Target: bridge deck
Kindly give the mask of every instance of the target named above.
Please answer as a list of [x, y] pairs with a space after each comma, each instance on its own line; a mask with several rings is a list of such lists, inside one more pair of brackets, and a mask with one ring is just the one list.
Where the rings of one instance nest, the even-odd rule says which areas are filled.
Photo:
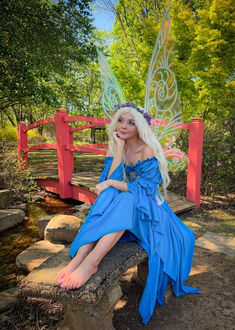
[[[103, 156], [94, 155], [82, 153], [75, 153], [75, 172], [72, 177], [71, 184], [79, 187], [84, 188], [89, 191], [95, 193], [95, 186], [97, 183], [103, 164]], [[57, 160], [57, 156], [55, 150], [46, 150], [42, 152], [32, 152], [29, 160], [31, 171], [32, 178], [37, 179], [43, 179], [58, 180]], [[168, 191], [167, 196], [164, 196], [165, 199], [169, 204], [175, 213], [180, 213], [190, 209], [195, 208], [195, 204], [189, 201], [184, 197], [172, 192]]]

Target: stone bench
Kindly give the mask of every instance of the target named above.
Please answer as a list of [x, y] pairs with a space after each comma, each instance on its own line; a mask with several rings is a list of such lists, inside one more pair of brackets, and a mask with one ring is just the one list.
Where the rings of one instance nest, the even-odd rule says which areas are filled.
[[136, 243], [131, 242], [127, 243], [118, 243], [106, 256], [100, 264], [98, 272], [81, 288], [72, 290], [66, 290], [57, 285], [56, 276], [60, 269], [64, 267], [69, 261], [68, 247], [47, 260], [37, 268], [34, 269], [19, 285], [20, 296], [24, 298], [31, 297], [45, 298], [61, 302], [64, 309], [64, 323], [60, 329], [79, 330], [109, 330], [114, 329], [112, 322], [113, 312], [114, 307], [120, 299], [122, 294], [119, 282], [123, 274], [130, 268], [138, 265], [138, 276], [143, 282], [147, 269], [146, 264], [147, 257], [146, 252]]

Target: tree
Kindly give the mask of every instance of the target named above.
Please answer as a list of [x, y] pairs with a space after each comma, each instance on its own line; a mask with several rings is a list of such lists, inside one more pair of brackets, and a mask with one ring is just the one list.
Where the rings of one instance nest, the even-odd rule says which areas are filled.
[[194, 115], [203, 117], [206, 120], [216, 120], [220, 119], [231, 118], [233, 112], [232, 105], [234, 102], [234, 64], [235, 60], [234, 55], [234, 36], [235, 30], [233, 22], [234, 18], [234, 8], [232, 4], [233, 0], [226, 0], [222, 2], [217, 0], [209, 0], [201, 1], [198, 9], [192, 11], [190, 3], [186, 5], [181, 1], [173, 1], [173, 30], [175, 45], [177, 51], [176, 58], [176, 67], [178, 71], [178, 79], [187, 117]]
[[95, 48], [93, 42], [93, 33], [92, 20], [90, 10], [90, 1], [68, 0], [49, 1], [39, 0], [2, 0], [0, 4], [0, 35], [1, 39], [0, 48], [0, 110], [2, 117], [5, 115], [13, 122], [25, 119], [23, 114], [26, 108], [30, 110], [34, 106], [43, 103], [54, 106], [59, 101], [55, 99], [56, 93], [52, 92], [52, 86], [59, 77], [64, 77], [69, 70], [71, 71], [74, 63], [81, 64], [87, 63], [95, 57]]
[[[232, 116], [232, 105], [234, 101], [234, 28], [233, 20], [234, 14], [234, 7], [231, 0], [220, 1], [216, 0], [172, 0], [172, 34], [174, 42], [175, 58], [175, 71], [183, 108], [184, 120], [188, 120], [193, 116], [200, 116], [207, 120], [224, 119]], [[110, 47], [110, 62], [123, 87], [127, 99], [143, 105], [144, 101], [145, 80], [149, 63], [163, 14], [167, 5], [167, 1], [154, 1], [150, 0], [136, 1], [119, 0], [115, 7], [110, 0], [102, 0], [103, 6], [116, 13], [116, 17], [113, 31], [114, 42]]]
[[[111, 57], [110, 60], [112, 66], [122, 86], [123, 86], [126, 99], [136, 102], [143, 105], [144, 101], [145, 81], [147, 73], [148, 67], [160, 24], [162, 16], [167, 5], [166, 1], [159, 1], [145, 0], [140, 2], [136, 1], [120, 0], [113, 9], [116, 15], [116, 17], [113, 31], [114, 37], [114, 41], [110, 48]], [[110, 2], [107, 0], [103, 2], [111, 9]]]

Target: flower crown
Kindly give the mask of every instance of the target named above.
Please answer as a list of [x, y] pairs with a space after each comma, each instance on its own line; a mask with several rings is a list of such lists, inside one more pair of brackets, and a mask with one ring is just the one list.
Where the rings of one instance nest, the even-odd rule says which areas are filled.
[[137, 105], [131, 102], [127, 102], [123, 104], [118, 104], [114, 105], [115, 109], [115, 111], [113, 112], [115, 112], [122, 108], [127, 107], [131, 107], [135, 109], [140, 113], [142, 114], [146, 121], [149, 126], [151, 125], [151, 120], [152, 120], [151, 116]]

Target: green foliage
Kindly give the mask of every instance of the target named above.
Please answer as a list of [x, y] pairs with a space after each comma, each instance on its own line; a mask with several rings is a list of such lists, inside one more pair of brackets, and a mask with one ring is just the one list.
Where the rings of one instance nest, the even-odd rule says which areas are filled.
[[216, 118], [227, 119], [232, 117], [234, 98], [234, 89], [235, 85], [233, 80], [234, 64], [235, 59], [234, 54], [235, 49], [234, 44], [234, 34], [235, 30], [233, 22], [234, 16], [234, 7], [231, 0], [227, 0], [222, 2], [217, 0], [208, 0], [202, 1], [197, 11], [193, 10], [189, 5], [184, 5], [184, 2], [177, 0], [173, 0], [173, 33], [175, 42], [176, 54], [176, 66], [179, 89], [181, 93], [184, 109], [185, 118], [187, 119], [193, 116], [200, 116], [207, 120], [215, 120]]
[[61, 101], [58, 97], [57, 89], [59, 88], [60, 80], [67, 80], [67, 72], [71, 72], [75, 62], [77, 66], [76, 70], [79, 71], [79, 65], [87, 63], [95, 57], [95, 50], [92, 39], [92, 30], [90, 10], [90, 1], [58, 0], [60, 1], [29, 0], [2, 0], [0, 4], [0, 84], [0, 110], [2, 113], [2, 119], [7, 118], [14, 123], [18, 121], [27, 119], [28, 121], [35, 120], [38, 114], [34, 112], [34, 108], [53, 107], [60, 105]]
[[145, 87], [145, 83], [148, 67], [158, 31], [161, 17], [166, 7], [167, 3], [163, 1], [154, 2], [150, 0], [146, 0], [139, 2], [124, 0], [117, 3], [116, 10], [117, 14], [114, 26], [113, 35], [114, 33], [114, 41], [110, 48], [111, 57], [110, 60], [112, 67], [122, 86], [127, 100], [135, 102], [143, 105], [144, 101]]
[[[190, 121], [192, 117], [203, 117], [206, 126], [204, 148], [202, 187], [202, 193], [212, 195], [216, 193], [228, 192], [234, 189], [231, 184], [231, 178], [233, 174], [234, 154], [234, 143], [235, 133], [233, 127], [235, 118], [234, 105], [235, 86], [234, 75], [235, 52], [234, 41], [235, 30], [234, 19], [234, 5], [233, 0], [220, 1], [216, 0], [172, 0], [171, 16], [172, 20], [172, 33], [175, 56], [174, 68], [181, 98], [184, 121]], [[162, 17], [167, 5], [167, 1], [154, 2], [149, 0], [139, 2], [120, 0], [116, 6], [116, 18], [113, 32], [114, 42], [110, 47], [110, 62], [123, 88], [127, 100], [143, 105], [144, 101], [145, 81], [149, 64]], [[185, 184], [185, 175], [180, 174], [173, 175], [171, 188], [180, 192]], [[177, 143], [184, 149], [188, 143], [184, 134]]]
[[28, 144], [31, 145], [31, 144], [33, 145], [38, 144], [47, 143], [47, 140], [44, 134], [40, 133], [38, 129], [36, 127], [35, 129], [29, 130], [28, 133]]
[[13, 149], [11, 144], [6, 142], [1, 146], [0, 163], [0, 189], [8, 189], [12, 191], [14, 199], [20, 201], [29, 201], [33, 193], [36, 189], [36, 183], [32, 180], [29, 179], [30, 173], [29, 169], [24, 169], [19, 172], [17, 157], [17, 153], [15, 149]]
[[2, 128], [1, 127], [0, 134], [0, 145], [5, 145], [3, 144], [11, 142], [10, 143], [15, 145], [17, 142], [17, 128], [9, 124]]
[[227, 121], [224, 123], [212, 123], [206, 127], [204, 139], [203, 156], [202, 181], [202, 190], [205, 195], [212, 195], [223, 193], [230, 193], [235, 192], [235, 188], [234, 184], [235, 180], [234, 165], [235, 162], [234, 135], [231, 133], [233, 124], [232, 122]]
[[[205, 0], [197, 1], [173, 0], [171, 13], [172, 19], [172, 36], [174, 41], [175, 59], [175, 71], [182, 102], [184, 119], [189, 120], [194, 116], [200, 116], [207, 120], [214, 120], [219, 117], [223, 120], [232, 117], [234, 98], [234, 56], [235, 52], [234, 41], [234, 8], [232, 0], [221, 1], [217, 0]], [[113, 32], [114, 36], [114, 42], [110, 47], [110, 62], [124, 90], [127, 99], [143, 105], [144, 99], [145, 81], [151, 56], [163, 14], [168, 1], [161, 1], [155, 2], [148, 0], [140, 2], [131, 2], [123, 0], [116, 5], [116, 18]]]

